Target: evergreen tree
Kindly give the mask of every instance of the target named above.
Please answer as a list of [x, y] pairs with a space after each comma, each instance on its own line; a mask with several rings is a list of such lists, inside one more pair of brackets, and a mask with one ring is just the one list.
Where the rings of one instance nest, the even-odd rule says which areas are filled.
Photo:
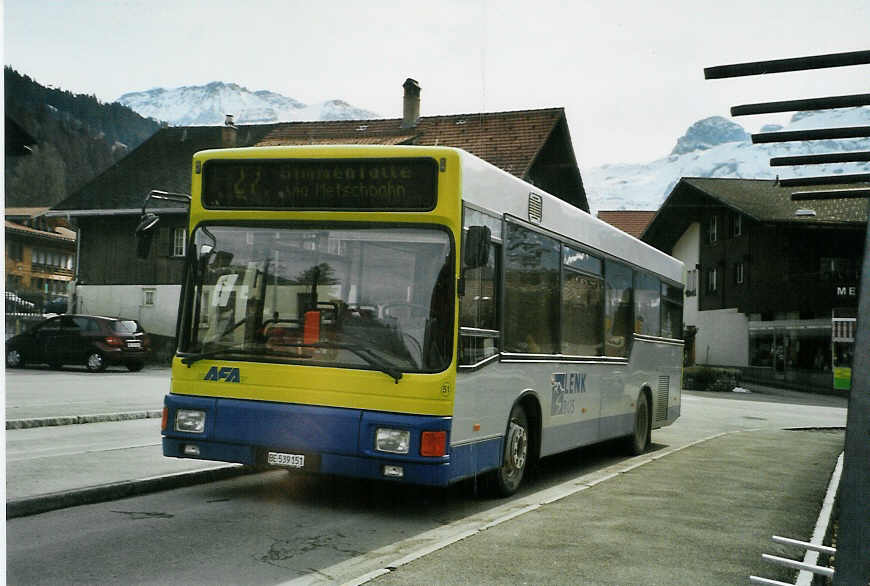
[[28, 76], [20, 74], [8, 66], [4, 68], [5, 84], [5, 112], [37, 141], [30, 155], [5, 157], [6, 170], [5, 181], [6, 206], [50, 206], [59, 203], [155, 133], [161, 126], [156, 120], [145, 118], [119, 103], [103, 104], [94, 95], [74, 94], [68, 91], [44, 87]]

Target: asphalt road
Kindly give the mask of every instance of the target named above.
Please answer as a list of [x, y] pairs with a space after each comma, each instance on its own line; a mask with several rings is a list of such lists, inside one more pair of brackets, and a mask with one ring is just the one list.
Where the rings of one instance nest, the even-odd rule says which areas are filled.
[[[7, 579], [10, 584], [89, 583], [183, 583], [187, 584], [278, 583], [293, 580], [341, 583], [382, 567], [386, 555], [394, 558], [420, 548], [421, 534], [460, 532], [569, 482], [605, 475], [615, 466], [625, 466], [627, 459], [609, 444], [544, 459], [535, 480], [508, 501], [479, 500], [472, 484], [462, 484], [443, 491], [331, 478], [300, 478], [276, 471], [105, 503], [55, 511], [7, 521]], [[785, 393], [774, 395], [708, 395], [685, 393], [682, 417], [674, 426], [652, 433], [655, 455], [723, 431], [845, 425], [845, 400]], [[147, 372], [129, 375], [123, 372], [67, 377], [83, 387], [89, 399], [74, 402], [79, 409], [114, 404], [101, 383], [120, 390], [126, 385], [162, 386], [158, 407], [168, 382], [164, 374]], [[129, 436], [121, 429], [120, 443], [154, 443], [152, 430], [129, 423]], [[37, 387], [36, 372], [7, 378], [7, 389], [22, 380]], [[18, 400], [22, 410], [27, 402], [16, 392], [6, 402]], [[34, 398], [52, 399], [51, 391], [34, 393]], [[154, 407], [151, 399], [142, 399], [142, 406]], [[18, 452], [6, 452], [9, 457], [27, 457]], [[77, 449], [73, 444], [53, 450]], [[42, 373], [52, 378], [66, 373]], [[129, 400], [141, 400], [121, 390]]]

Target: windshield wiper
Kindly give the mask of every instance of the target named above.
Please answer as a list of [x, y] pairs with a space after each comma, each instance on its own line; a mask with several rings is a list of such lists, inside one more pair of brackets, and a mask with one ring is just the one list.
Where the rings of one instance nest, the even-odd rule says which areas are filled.
[[216, 349], [193, 354], [186, 356], [181, 359], [182, 363], [187, 365], [189, 369], [192, 364], [200, 360], [230, 354], [238, 354], [244, 352], [244, 349], [240, 348], [224, 348], [222, 349]]
[[400, 369], [394, 367], [381, 359], [375, 354], [366, 348], [348, 344], [335, 344], [336, 347], [346, 349], [367, 361], [371, 365], [375, 366], [395, 380], [396, 385], [403, 375]]
[[342, 349], [347, 350], [358, 356], [364, 360], [370, 365], [394, 379], [397, 385], [403, 375], [402, 371], [386, 362], [368, 349], [355, 344], [340, 343], [334, 342], [318, 342], [314, 343], [305, 343], [287, 344], [287, 346], [296, 347], [329, 348]]

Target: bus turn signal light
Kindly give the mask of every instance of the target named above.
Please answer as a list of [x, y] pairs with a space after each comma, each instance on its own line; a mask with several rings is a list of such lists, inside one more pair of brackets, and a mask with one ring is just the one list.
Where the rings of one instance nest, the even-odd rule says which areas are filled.
[[446, 431], [423, 431], [421, 438], [420, 455], [428, 457], [440, 457], [446, 455]]

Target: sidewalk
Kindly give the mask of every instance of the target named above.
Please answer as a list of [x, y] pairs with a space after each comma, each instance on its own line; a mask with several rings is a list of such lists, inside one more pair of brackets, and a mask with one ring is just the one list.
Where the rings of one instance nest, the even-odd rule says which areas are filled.
[[774, 534], [810, 541], [830, 476], [843, 445], [843, 431], [763, 431], [729, 433], [654, 460], [645, 455], [633, 460], [649, 463], [629, 468], [622, 473], [578, 486], [578, 492], [552, 502], [529, 502], [528, 513], [484, 526], [460, 541], [441, 547], [426, 543], [426, 535], [414, 537], [425, 556], [407, 555], [390, 561], [366, 578], [379, 585], [431, 584], [435, 575], [439, 584], [544, 584], [669, 585], [746, 584], [750, 574], [794, 583], [796, 572], [761, 561], [762, 552], [800, 560], [805, 552], [774, 544], [770, 538]]

